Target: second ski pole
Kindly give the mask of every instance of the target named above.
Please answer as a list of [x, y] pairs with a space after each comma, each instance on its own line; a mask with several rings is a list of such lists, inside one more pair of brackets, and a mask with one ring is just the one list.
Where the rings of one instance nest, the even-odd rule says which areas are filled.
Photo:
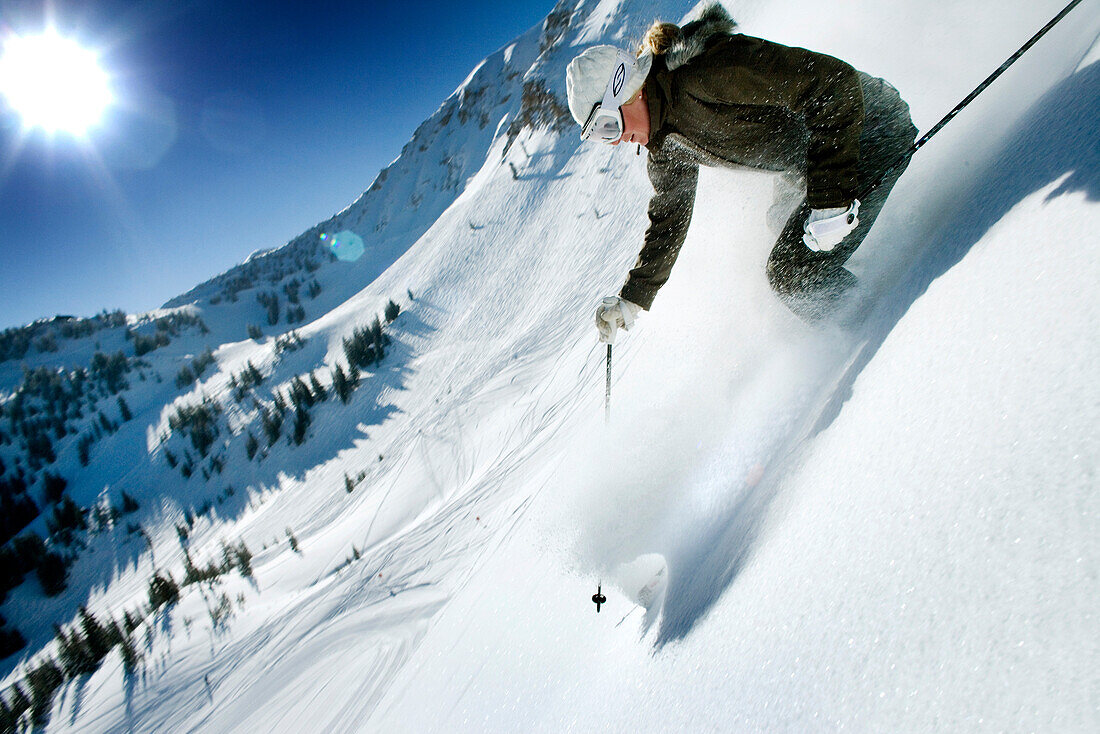
[[606, 366], [606, 378], [605, 401], [605, 422], [610, 422], [611, 387], [612, 381], [612, 343], [607, 343]]

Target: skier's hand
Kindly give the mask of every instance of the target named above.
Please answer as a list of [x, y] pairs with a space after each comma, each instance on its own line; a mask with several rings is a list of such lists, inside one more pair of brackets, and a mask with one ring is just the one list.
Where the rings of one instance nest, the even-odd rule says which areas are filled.
[[596, 311], [596, 325], [599, 332], [600, 341], [606, 343], [613, 343], [617, 329], [622, 328], [629, 331], [642, 307], [619, 297], [604, 297]]
[[804, 228], [804, 235], [803, 240], [807, 247], [814, 251], [828, 252], [842, 242], [845, 237], [855, 229], [859, 222], [858, 218], [859, 200], [854, 200], [852, 204], [846, 208], [812, 209]]

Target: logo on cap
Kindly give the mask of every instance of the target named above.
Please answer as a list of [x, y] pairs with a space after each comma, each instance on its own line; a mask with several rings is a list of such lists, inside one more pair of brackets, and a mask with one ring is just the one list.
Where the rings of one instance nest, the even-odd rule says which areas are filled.
[[620, 63], [615, 73], [613, 81], [612, 93], [617, 98], [625, 82], [626, 76], [626, 69], [625, 64]]

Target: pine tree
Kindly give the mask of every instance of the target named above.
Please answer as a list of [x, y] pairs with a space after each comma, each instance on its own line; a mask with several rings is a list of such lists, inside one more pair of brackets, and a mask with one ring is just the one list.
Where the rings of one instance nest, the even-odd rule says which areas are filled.
[[110, 650], [111, 646], [109, 641], [107, 628], [102, 625], [85, 607], [81, 607], [78, 612], [81, 619], [81, 627], [84, 633], [84, 641], [97, 665]]
[[273, 326], [279, 323], [280, 309], [279, 296], [275, 291], [270, 292], [262, 292], [257, 294], [257, 299], [262, 306], [266, 309], [268, 323]]
[[251, 432], [249, 432], [246, 441], [246, 452], [247, 456], [250, 461], [255, 457], [259, 447], [259, 442]]
[[122, 493], [122, 514], [130, 514], [138, 510], [140, 506], [134, 497], [124, 490]]
[[335, 370], [332, 374], [332, 381], [333, 389], [343, 404], [347, 404], [350, 398], [352, 392], [352, 388], [346, 374], [344, 372], [342, 366], [338, 363]]
[[49, 597], [57, 596], [66, 588], [67, 566], [64, 560], [59, 554], [52, 552], [46, 552], [36, 569], [36, 574], [44, 594]]
[[123, 668], [125, 676], [133, 676], [137, 671], [142, 660], [141, 654], [138, 650], [133, 638], [130, 634], [124, 634], [120, 643], [121, 654], [123, 661]]
[[279, 411], [263, 408], [261, 412], [261, 422], [269, 447], [274, 445], [279, 438], [281, 434], [283, 419], [283, 414]]
[[127, 634], [131, 634], [140, 626], [141, 620], [138, 616], [127, 610], [124, 614], [124, 630]]
[[367, 367], [374, 363], [375, 357], [371, 332], [365, 329], [356, 328], [350, 337], [345, 337], [342, 342], [344, 351], [349, 365], [359, 367]]
[[197, 378], [201, 377], [209, 366], [215, 362], [212, 349], [208, 346], [202, 353], [192, 360], [191, 366]]
[[227, 569], [220, 567], [212, 561], [204, 567], [197, 567], [193, 562], [187, 550], [185, 548], [185, 574], [183, 582], [185, 586], [191, 584], [212, 581], [222, 574]]
[[195, 381], [196, 377], [190, 366], [184, 365], [180, 370], [175, 379], [175, 384], [178, 390], [188, 387]]
[[57, 535], [63, 540], [69, 539], [74, 531], [87, 529], [87, 521], [84, 511], [74, 503], [69, 496], [65, 494], [60, 502], [54, 507], [52, 517], [47, 523], [51, 533]]
[[47, 472], [43, 476], [43, 493], [48, 503], [53, 504], [60, 500], [67, 486], [67, 480], [59, 475]]
[[119, 395], [117, 400], [122, 420], [124, 422], [131, 420], [133, 416], [129, 407], [123, 396]]
[[32, 705], [32, 717], [36, 725], [43, 726], [48, 722], [48, 718], [55, 692], [64, 683], [64, 677], [61, 670], [52, 658], [46, 658], [27, 673], [26, 680], [30, 690]]
[[108, 649], [112, 649], [117, 645], [121, 644], [125, 635], [121, 626], [117, 620], [112, 617], [110, 623], [105, 626]]
[[296, 376], [291, 382], [291, 400], [297, 410], [301, 411], [304, 405], [306, 409], [314, 407], [315, 399], [313, 394], [303, 381], [300, 376]]
[[10, 697], [9, 705], [14, 719], [18, 720], [25, 712], [31, 708], [32, 703], [18, 682], [12, 686]]
[[315, 374], [316, 373], [310, 372], [310, 385], [315, 399], [319, 402], [325, 401], [328, 396], [327, 392], [321, 384]]
[[67, 632], [55, 624], [58, 655], [58, 660], [67, 678], [73, 678], [86, 674], [94, 672], [96, 668], [89, 649], [75, 630]]
[[0, 732], [4, 732], [4, 734], [14, 734], [17, 730], [17, 718], [9, 707], [6, 700], [0, 698]]
[[8, 627], [7, 621], [0, 615], [0, 658], [7, 657], [26, 646], [26, 641], [22, 634], [17, 629]]
[[85, 467], [89, 464], [90, 458], [90, 450], [91, 446], [94, 442], [94, 437], [89, 434], [83, 434], [78, 442], [78, 456], [80, 464]]
[[253, 574], [251, 563], [252, 557], [252, 553], [242, 539], [239, 545], [233, 549], [234, 558], [236, 566], [243, 576], [247, 578], [251, 578]]
[[180, 599], [179, 588], [169, 572], [165, 572], [162, 576], [158, 571], [151, 580], [149, 587], [149, 596], [151, 609], [155, 611], [165, 604], [174, 604]]
[[387, 341], [383, 331], [382, 323], [376, 315], [374, 321], [372, 322], [371, 331], [372, 345], [374, 352], [376, 362], [381, 362], [384, 358], [384, 347]]
[[33, 532], [28, 532], [16, 537], [11, 543], [11, 547], [17, 560], [18, 567], [26, 571], [37, 567], [47, 553], [47, 549], [43, 539]]
[[293, 437], [294, 445], [300, 445], [304, 442], [311, 420], [307, 409], [299, 407], [296, 412]]

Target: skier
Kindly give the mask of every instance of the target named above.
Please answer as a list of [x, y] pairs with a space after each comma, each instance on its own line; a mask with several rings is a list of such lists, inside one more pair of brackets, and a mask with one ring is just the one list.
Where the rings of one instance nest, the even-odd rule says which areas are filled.
[[917, 132], [904, 101], [889, 83], [860, 72], [837, 58], [736, 33], [736, 24], [720, 4], [712, 4], [695, 20], [681, 27], [657, 21], [647, 32], [636, 57], [609, 45], [589, 48], [570, 61], [566, 76], [569, 109], [582, 129], [580, 138], [611, 144], [637, 144], [648, 148], [647, 169], [654, 191], [648, 207], [649, 224], [640, 254], [618, 296], [604, 298], [595, 313], [601, 341], [612, 342], [617, 328], [630, 329], [640, 311], [649, 309], [659, 288], [667, 281], [690, 224], [700, 165], [776, 170], [797, 190], [802, 202], [783, 228], [766, 266], [772, 288], [796, 314], [809, 321], [821, 316], [856, 279], [843, 265], [863, 240], [908, 161], [907, 156], [877, 188], [858, 200], [856, 194], [904, 156]]

